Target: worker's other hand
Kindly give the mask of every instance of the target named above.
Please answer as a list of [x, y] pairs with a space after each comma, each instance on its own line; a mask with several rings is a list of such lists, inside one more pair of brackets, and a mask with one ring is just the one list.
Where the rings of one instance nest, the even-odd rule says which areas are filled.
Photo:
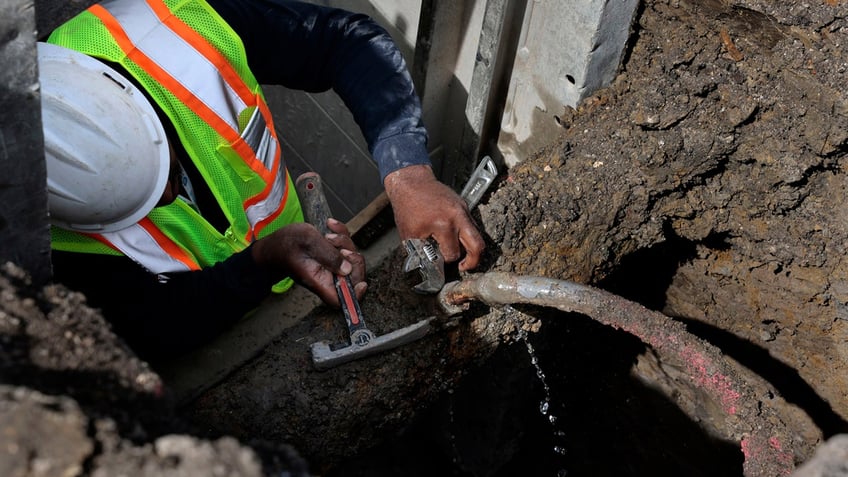
[[367, 288], [365, 280], [365, 261], [363, 256], [358, 253], [345, 224], [330, 218], [327, 225], [332, 232], [324, 237], [313, 225], [305, 223], [291, 224], [257, 241], [252, 248], [253, 256], [257, 263], [268, 268], [281, 277], [288, 276], [314, 293], [329, 305], [339, 307], [340, 305], [333, 278], [336, 274], [350, 277], [358, 299], [362, 298]]
[[394, 211], [395, 220], [401, 239], [416, 238], [425, 239], [432, 236], [437, 242], [446, 262], [453, 262], [461, 259], [464, 248], [465, 256], [459, 264], [459, 270], [463, 271], [473, 269], [478, 265], [485, 243], [469, 213], [468, 207], [463, 199], [446, 185], [436, 179], [429, 165], [416, 165], [400, 169], [387, 175], [384, 185]]

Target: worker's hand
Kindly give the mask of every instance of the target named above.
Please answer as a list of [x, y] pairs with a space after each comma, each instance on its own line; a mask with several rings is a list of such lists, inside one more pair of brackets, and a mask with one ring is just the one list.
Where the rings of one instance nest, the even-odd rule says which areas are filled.
[[465, 201], [450, 188], [436, 179], [430, 167], [425, 165], [416, 165], [400, 169], [389, 174], [384, 181], [385, 188], [394, 210], [395, 220], [401, 239], [416, 238], [425, 239], [431, 236], [438, 242], [440, 250], [446, 262], [453, 262], [460, 259], [464, 248], [465, 255], [458, 268], [462, 271], [473, 269], [478, 265], [485, 243], [470, 215]]
[[333, 279], [334, 275], [350, 276], [357, 296], [361, 300], [366, 290], [364, 257], [358, 253], [345, 224], [330, 218], [327, 225], [332, 232], [325, 237], [313, 226], [306, 223], [291, 224], [257, 241], [252, 248], [253, 258], [261, 265], [270, 269], [281, 277], [288, 276], [314, 293], [326, 303], [332, 306], [340, 306]]

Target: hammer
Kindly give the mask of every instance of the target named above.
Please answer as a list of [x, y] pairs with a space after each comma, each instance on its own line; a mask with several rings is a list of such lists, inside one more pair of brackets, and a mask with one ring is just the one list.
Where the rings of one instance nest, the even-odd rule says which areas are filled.
[[[378, 336], [367, 328], [361, 308], [354, 292], [350, 278], [335, 275], [334, 282], [349, 333], [349, 342], [332, 345], [324, 341], [313, 343], [311, 347], [313, 363], [317, 369], [326, 369], [411, 342], [424, 336], [431, 330], [428, 319], [384, 335]], [[314, 226], [324, 235], [330, 232], [326, 222], [330, 216], [328, 204], [323, 189], [321, 178], [317, 173], [307, 172], [297, 178], [295, 184], [306, 221]]]

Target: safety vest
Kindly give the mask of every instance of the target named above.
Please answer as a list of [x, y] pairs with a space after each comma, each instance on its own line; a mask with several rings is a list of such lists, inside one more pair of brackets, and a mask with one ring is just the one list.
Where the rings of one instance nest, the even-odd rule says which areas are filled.
[[119, 64], [135, 78], [173, 123], [182, 144], [229, 220], [229, 226], [222, 235], [188, 203], [179, 199], [172, 204], [153, 209], [148, 216], [129, 228], [116, 232], [96, 234], [84, 234], [53, 227], [51, 231], [53, 249], [76, 252], [125, 255], [155, 274], [195, 270], [220, 262], [254, 241], [290, 223], [304, 221], [290, 176], [282, 163], [280, 145], [260, 86], [249, 69], [243, 45], [239, 37], [204, 0], [108, 0], [91, 7], [54, 31], [47, 41]]

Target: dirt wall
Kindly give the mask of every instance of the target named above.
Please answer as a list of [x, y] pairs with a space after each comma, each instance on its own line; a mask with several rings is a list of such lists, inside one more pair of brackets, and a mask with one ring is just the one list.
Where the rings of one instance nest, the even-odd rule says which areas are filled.
[[480, 209], [493, 245], [492, 267], [524, 274], [537, 274], [596, 284], [688, 322], [691, 330], [715, 343], [730, 356], [769, 380], [774, 390], [805, 409], [827, 435], [845, 430], [848, 411], [846, 337], [848, 294], [845, 257], [848, 232], [844, 211], [848, 144], [848, 99], [845, 94], [848, 35], [846, 2], [666, 1], [644, 1], [624, 71], [615, 84], [591, 98], [576, 111], [565, 111], [556, 118], [564, 125], [560, 142], [511, 171], [508, 182]]

